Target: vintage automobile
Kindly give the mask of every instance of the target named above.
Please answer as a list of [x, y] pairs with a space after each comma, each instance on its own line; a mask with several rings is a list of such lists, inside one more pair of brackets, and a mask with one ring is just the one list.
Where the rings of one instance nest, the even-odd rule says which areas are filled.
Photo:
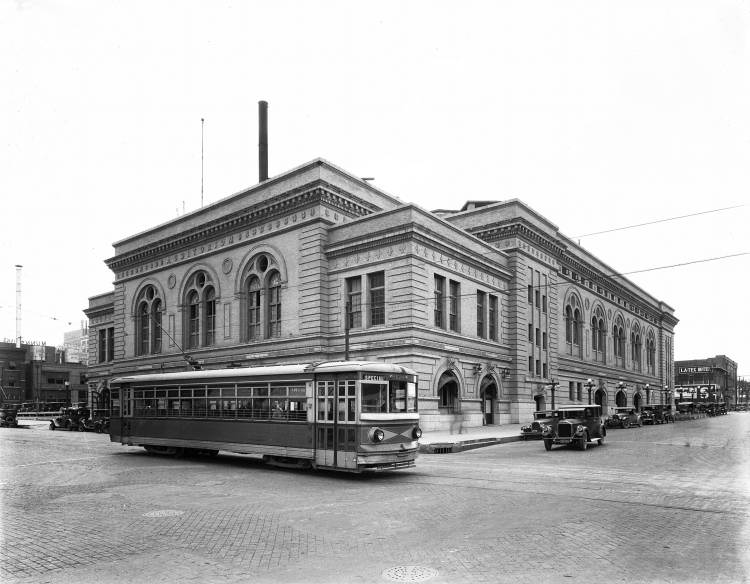
[[533, 413], [533, 421], [529, 424], [521, 427], [521, 436], [524, 441], [530, 438], [542, 438], [542, 425], [549, 422], [553, 418], [555, 417], [555, 410], [541, 410]]
[[0, 427], [18, 427], [17, 414], [17, 406], [13, 405], [4, 405], [0, 407]]
[[105, 408], [104, 410], [96, 409], [91, 416], [84, 419], [80, 422], [78, 427], [79, 431], [93, 431], [98, 433], [109, 432], [109, 419], [108, 412]]
[[85, 407], [64, 407], [60, 409], [59, 414], [50, 421], [50, 430], [54, 430], [58, 428], [69, 430], [80, 430], [80, 426], [84, 420], [88, 419], [90, 415], [90, 410]]
[[644, 425], [648, 424], [653, 425], [657, 423], [661, 423], [658, 419], [657, 421], [655, 410], [653, 406], [646, 406], [641, 409], [641, 423]]
[[550, 451], [553, 445], [574, 445], [580, 450], [586, 450], [589, 444], [603, 444], [606, 433], [606, 428], [602, 417], [601, 406], [596, 404], [577, 406], [564, 406], [556, 410], [556, 416], [542, 427], [542, 436], [546, 450]]
[[674, 417], [671, 411], [670, 406], [666, 405], [655, 405], [650, 407], [652, 407], [654, 423], [658, 424], [667, 423], [671, 422], [674, 423]]
[[726, 415], [728, 411], [727, 406], [725, 402], [718, 402], [717, 405], [717, 415]]
[[641, 415], [632, 408], [626, 407], [617, 407], [610, 416], [606, 418], [605, 425], [609, 428], [616, 427], [629, 428], [632, 426], [642, 426]]

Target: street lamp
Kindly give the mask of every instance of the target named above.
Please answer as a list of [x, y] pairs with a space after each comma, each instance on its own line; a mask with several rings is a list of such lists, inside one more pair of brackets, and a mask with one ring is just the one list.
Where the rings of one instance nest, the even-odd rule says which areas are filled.
[[650, 384], [646, 383], [644, 388], [646, 393], [646, 403], [649, 404], [650, 404]]
[[545, 384], [545, 386], [550, 386], [551, 388], [551, 404], [553, 411], [555, 408], [555, 389], [559, 383], [559, 382], [553, 379], [550, 383]]
[[592, 389], [595, 384], [591, 378], [588, 378], [585, 384], [587, 388], [588, 394], [588, 404], [591, 405], [591, 393]]

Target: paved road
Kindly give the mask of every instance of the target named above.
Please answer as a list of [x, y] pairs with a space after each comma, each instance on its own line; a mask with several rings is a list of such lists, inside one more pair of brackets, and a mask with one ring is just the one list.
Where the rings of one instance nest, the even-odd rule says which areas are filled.
[[7, 583], [64, 583], [201, 582], [231, 583], [304, 582], [559, 583], [568, 581], [666, 583], [750, 583], [750, 412], [639, 429], [611, 430], [605, 445], [584, 451], [556, 449], [548, 454], [540, 442], [519, 442], [445, 455], [421, 455], [416, 469], [371, 477], [271, 469], [248, 457], [224, 454], [215, 459], [170, 459], [146, 455], [142, 449], [112, 445], [104, 435], [48, 431], [44, 425], [23, 429], [0, 429], [0, 492], [2, 505], [0, 579]]

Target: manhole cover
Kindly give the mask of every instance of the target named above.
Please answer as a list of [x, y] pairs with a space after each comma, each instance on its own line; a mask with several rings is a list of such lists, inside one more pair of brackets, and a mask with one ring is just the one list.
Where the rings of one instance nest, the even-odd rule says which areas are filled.
[[143, 514], [144, 517], [169, 517], [182, 515], [185, 511], [174, 510], [170, 510], [160, 510], [148, 512]]
[[437, 569], [421, 566], [397, 566], [388, 569], [383, 572], [383, 577], [396, 582], [424, 582], [438, 575]]

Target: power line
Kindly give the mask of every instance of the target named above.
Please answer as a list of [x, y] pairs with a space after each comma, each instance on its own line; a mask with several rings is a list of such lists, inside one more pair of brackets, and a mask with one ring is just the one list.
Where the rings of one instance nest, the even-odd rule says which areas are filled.
[[655, 220], [653, 221], [626, 226], [614, 228], [606, 230], [573, 236], [571, 239], [578, 239], [591, 236], [609, 233], [617, 231], [626, 230], [649, 225], [667, 222], [707, 214], [743, 207], [745, 205], [737, 205], [729, 207], [714, 209], [690, 214]]

